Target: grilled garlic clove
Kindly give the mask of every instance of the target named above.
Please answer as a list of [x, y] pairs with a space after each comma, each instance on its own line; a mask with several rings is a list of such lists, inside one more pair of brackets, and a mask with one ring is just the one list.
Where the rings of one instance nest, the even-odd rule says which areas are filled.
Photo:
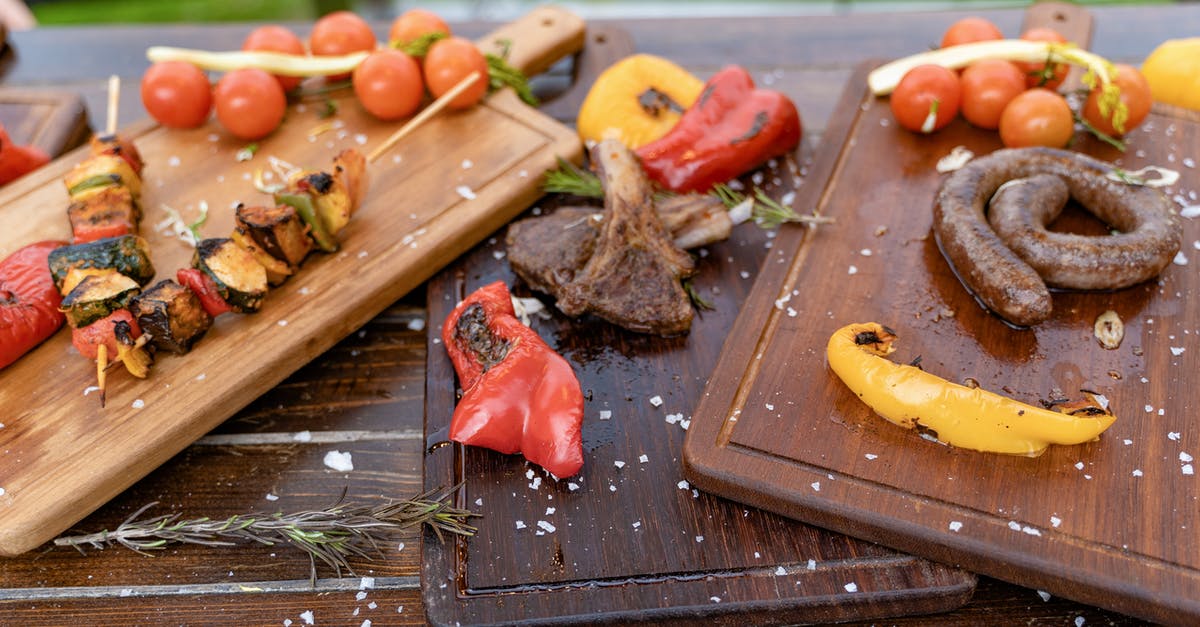
[[1111, 350], [1118, 348], [1122, 341], [1124, 336], [1124, 326], [1122, 321], [1114, 310], [1108, 310], [1098, 316], [1094, 324], [1094, 335], [1103, 348]]

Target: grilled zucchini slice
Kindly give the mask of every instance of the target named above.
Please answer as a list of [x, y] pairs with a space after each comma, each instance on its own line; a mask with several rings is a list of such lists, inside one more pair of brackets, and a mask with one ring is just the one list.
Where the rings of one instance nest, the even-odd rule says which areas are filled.
[[230, 306], [235, 313], [252, 313], [258, 311], [268, 290], [267, 272], [263, 266], [257, 262], [252, 254], [239, 246], [231, 238], [210, 238], [199, 241], [191, 265], [207, 274], [216, 284], [219, 294]]
[[83, 328], [95, 321], [127, 306], [130, 300], [140, 292], [140, 287], [137, 282], [113, 269], [108, 269], [102, 273], [87, 275], [62, 299], [60, 309], [64, 314], [69, 325], [73, 328]]
[[293, 269], [299, 266], [312, 249], [314, 244], [308, 234], [308, 228], [292, 206], [284, 204], [278, 204], [273, 206], [251, 206], [239, 205], [236, 211], [236, 228], [242, 230], [258, 247], [271, 256], [284, 262]]
[[129, 305], [130, 312], [134, 315], [142, 332], [149, 335], [154, 346], [178, 354], [186, 354], [195, 342], [201, 338], [212, 325], [212, 318], [204, 309], [197, 295], [191, 290], [170, 279], [164, 279], [134, 298]]
[[138, 235], [123, 235], [57, 248], [48, 255], [48, 265], [56, 286], [62, 294], [64, 287], [64, 282], [70, 270], [105, 269], [114, 269], [144, 286], [153, 278], [155, 271], [151, 261], [147, 242]]

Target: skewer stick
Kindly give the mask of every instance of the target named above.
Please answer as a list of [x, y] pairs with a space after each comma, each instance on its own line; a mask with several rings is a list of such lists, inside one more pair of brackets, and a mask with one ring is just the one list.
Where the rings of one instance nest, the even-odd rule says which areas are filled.
[[367, 159], [368, 163], [373, 163], [396, 143], [442, 110], [457, 96], [481, 78], [481, 73], [476, 71], [464, 78], [451, 89], [433, 102], [394, 133], [368, 155]]
[[105, 131], [106, 135], [112, 135], [116, 133], [118, 123], [117, 119], [119, 99], [120, 79], [118, 75], [110, 75], [108, 83], [108, 91], [107, 114]]
[[97, 347], [97, 383], [100, 395], [100, 402], [102, 409], [105, 405], [106, 395], [106, 372], [108, 363], [107, 354], [107, 345], [101, 342]]

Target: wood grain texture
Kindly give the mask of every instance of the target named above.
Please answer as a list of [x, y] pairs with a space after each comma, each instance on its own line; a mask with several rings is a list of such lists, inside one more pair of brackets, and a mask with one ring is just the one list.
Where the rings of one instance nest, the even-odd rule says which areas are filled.
[[[806, 189], [797, 202], [836, 217], [837, 224], [813, 231], [791, 228], [780, 233], [773, 256], [781, 263], [766, 263], [723, 350], [716, 370], [731, 374], [707, 386], [685, 448], [686, 475], [703, 488], [849, 534], [1063, 596], [1171, 624], [1200, 618], [1200, 565], [1193, 530], [1200, 521], [1200, 492], [1188, 465], [1200, 442], [1189, 428], [1198, 398], [1185, 363], [1195, 346], [1199, 306], [1191, 296], [1200, 286], [1189, 266], [1173, 264], [1156, 281], [1110, 293], [1055, 293], [1053, 318], [1030, 330], [1016, 331], [978, 306], [949, 269], [930, 236], [932, 198], [942, 178], [934, 169], [938, 159], [960, 144], [982, 155], [1000, 146], [997, 135], [976, 130], [960, 120], [934, 136], [920, 137], [897, 128], [885, 103], [864, 92], [865, 66], [850, 83], [826, 136], [828, 149], [814, 166], [814, 178], [827, 183]], [[982, 386], [1033, 404], [1059, 391], [1096, 390], [1109, 398], [1119, 420], [1096, 443], [1054, 448], [1036, 459], [982, 454], [943, 446], [881, 420], [851, 394], [826, 367], [823, 347], [836, 327], [868, 319], [887, 324], [901, 335], [897, 363], [921, 356], [923, 369], [960, 383], [971, 377]], [[1200, 140], [1200, 115], [1157, 107], [1149, 121], [1128, 136], [1131, 149], [1125, 155], [1084, 137], [1073, 147], [1132, 170], [1150, 163], [1176, 167], [1183, 177], [1166, 193], [1187, 205], [1200, 188], [1194, 161]], [[1092, 336], [1093, 320], [1111, 308], [1125, 321], [1126, 337], [1119, 350], [1105, 351]], [[1184, 219], [1185, 256], [1200, 235], [1192, 221]]]
[[[578, 161], [582, 151], [574, 132], [520, 102], [510, 89], [469, 110], [435, 117], [368, 169], [372, 180], [366, 199], [340, 237], [341, 251], [309, 258], [299, 274], [271, 292], [261, 314], [222, 317], [186, 358], [170, 356], [159, 359], [148, 382], [111, 376], [106, 409], [83, 391], [93, 383], [94, 369], [71, 349], [69, 331], [59, 333], [0, 374], [0, 406], [12, 409], [0, 434], [0, 474], [5, 480], [0, 517], [0, 553], [13, 555], [36, 547], [86, 515], [359, 327], [483, 237], [527, 207], [538, 195], [536, 174], [554, 165], [557, 156]], [[321, 122], [312, 109], [292, 110], [285, 125], [260, 143], [260, 157], [241, 164], [231, 158], [240, 145], [212, 124], [185, 132], [146, 125], [130, 133], [148, 164], [144, 177], [142, 233], [150, 243], [159, 280], [190, 264], [192, 249], [154, 227], [165, 217], [164, 203], [194, 221], [201, 201], [212, 208], [202, 234], [217, 237], [232, 231], [232, 204], [269, 200], [252, 189], [249, 176], [271, 155], [306, 168], [326, 167], [338, 150], [383, 140], [393, 127], [370, 118], [344, 91], [338, 98], [341, 126], [310, 140], [309, 130]], [[64, 212], [45, 208], [67, 205], [60, 177], [85, 155], [79, 150], [10, 186], [0, 198], [0, 251], [6, 253], [33, 241], [70, 238]], [[538, 54], [562, 55], [565, 41], [582, 45], [583, 23], [566, 12], [549, 9], [531, 13], [513, 52], [526, 48], [522, 62], [543, 68], [547, 62]]]
[[24, 89], [0, 88], [0, 122], [7, 131], [11, 139], [18, 144], [32, 144], [53, 157], [57, 157], [87, 141], [90, 137], [90, 129], [83, 101], [79, 94], [69, 91], [50, 89]]

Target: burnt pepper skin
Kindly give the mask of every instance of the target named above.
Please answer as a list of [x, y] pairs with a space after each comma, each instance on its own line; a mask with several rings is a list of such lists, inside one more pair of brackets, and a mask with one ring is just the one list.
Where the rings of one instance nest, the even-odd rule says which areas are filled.
[[506, 454], [520, 453], [558, 478], [575, 475], [583, 465], [582, 437], [583, 396], [579, 382], [568, 362], [547, 345], [538, 334], [516, 318], [508, 288], [502, 281], [498, 281], [477, 289], [454, 309], [443, 324], [442, 338], [464, 391], [451, 419], [449, 438], [458, 443], [487, 448]]
[[749, 72], [738, 66], [728, 66], [709, 79], [697, 100], [666, 135], [637, 149], [636, 153], [649, 177], [664, 188], [681, 193], [707, 191], [717, 184], [726, 182], [773, 158], [795, 150], [802, 136], [802, 122], [794, 103], [781, 92], [756, 88]]

